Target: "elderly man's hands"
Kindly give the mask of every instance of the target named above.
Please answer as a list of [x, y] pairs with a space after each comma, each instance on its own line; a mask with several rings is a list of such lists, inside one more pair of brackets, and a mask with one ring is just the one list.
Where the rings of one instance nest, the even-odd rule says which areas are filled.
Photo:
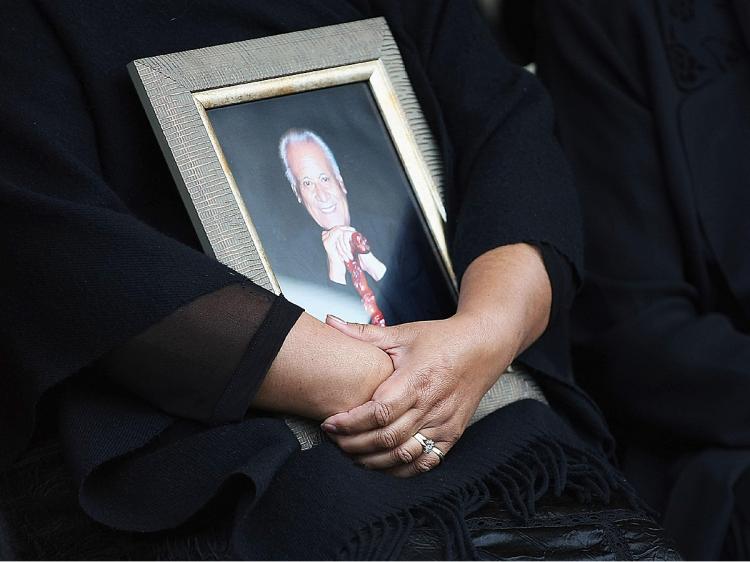
[[365, 271], [376, 281], [380, 281], [385, 274], [387, 270], [386, 266], [377, 258], [373, 255], [372, 251], [367, 253], [358, 255], [360, 265], [364, 271]]
[[[329, 280], [341, 284], [346, 284], [346, 262], [353, 260], [352, 243], [352, 236], [356, 233], [356, 229], [350, 226], [342, 225], [323, 231], [321, 237], [328, 260]], [[385, 274], [387, 270], [386, 266], [370, 252], [358, 255], [359, 264], [375, 281], [379, 281]]]
[[353, 260], [353, 254], [351, 248], [351, 239], [356, 230], [349, 226], [341, 225], [323, 231], [321, 237], [328, 259], [329, 279], [334, 282], [341, 284], [346, 284], [346, 271], [345, 262]]

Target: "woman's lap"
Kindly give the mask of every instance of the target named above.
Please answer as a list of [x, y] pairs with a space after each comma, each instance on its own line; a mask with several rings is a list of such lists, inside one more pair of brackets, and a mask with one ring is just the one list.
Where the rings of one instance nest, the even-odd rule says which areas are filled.
[[[59, 446], [49, 443], [35, 447], [0, 479], [0, 512], [7, 520], [15, 557], [31, 559], [115, 558], [128, 559], [231, 559], [227, 523], [213, 517], [202, 517], [191, 526], [174, 532], [158, 534], [136, 534], [114, 531], [92, 521], [80, 510], [74, 485], [64, 469]], [[679, 559], [679, 555], [665, 538], [660, 527], [645, 513], [634, 509], [623, 499], [615, 499], [607, 506], [581, 502], [567, 493], [557, 498], [551, 493], [539, 500], [535, 515], [523, 523], [502, 507], [502, 503], [494, 499], [467, 518], [467, 524], [478, 559], [617, 559], [650, 560]], [[442, 530], [426, 521], [418, 521], [400, 556], [404, 559], [435, 559], [443, 556]]]

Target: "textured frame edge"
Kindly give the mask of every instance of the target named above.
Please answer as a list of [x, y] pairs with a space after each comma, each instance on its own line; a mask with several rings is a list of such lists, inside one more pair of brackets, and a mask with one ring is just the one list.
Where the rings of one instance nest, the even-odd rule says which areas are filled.
[[164, 156], [173, 178], [177, 184], [179, 194], [194, 227], [204, 252], [210, 256], [216, 258], [215, 254], [188, 191], [177, 163], [171, 155], [171, 150], [145, 87], [137, 66], [138, 61], [133, 61], [127, 65], [127, 69], [141, 103], [143, 107], [161, 150]]

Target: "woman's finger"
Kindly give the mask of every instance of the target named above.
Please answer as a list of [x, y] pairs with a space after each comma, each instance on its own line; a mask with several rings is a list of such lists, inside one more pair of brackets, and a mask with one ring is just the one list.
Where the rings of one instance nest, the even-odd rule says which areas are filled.
[[[398, 477], [412, 477], [429, 471], [437, 468], [442, 461], [440, 456], [434, 451], [428, 452], [424, 452], [420, 455], [412, 462], [408, 464], [398, 466], [388, 471], [391, 475]], [[443, 454], [447, 454], [451, 446], [448, 442], [439, 441], [434, 444]]]
[[422, 423], [422, 413], [417, 410], [411, 409], [387, 426], [373, 430], [351, 435], [331, 435], [334, 442], [346, 453], [357, 455], [366, 455], [394, 449], [408, 440], [417, 432]]
[[323, 430], [334, 435], [351, 435], [385, 427], [392, 423], [407, 411], [411, 405], [404, 401], [393, 403], [381, 401], [371, 400], [347, 412], [336, 414], [325, 420], [321, 425]]
[[376, 470], [380, 470], [392, 468], [397, 466], [409, 464], [415, 461], [423, 453], [423, 446], [411, 436], [399, 445], [389, 450], [379, 452], [355, 457], [355, 461], [366, 468]]
[[413, 407], [418, 398], [408, 381], [407, 375], [396, 370], [391, 376], [382, 383], [375, 392], [371, 400], [346, 412], [336, 414], [324, 420], [321, 425], [322, 429], [329, 433], [339, 435], [351, 435], [385, 427], [393, 423]]
[[398, 332], [397, 327], [384, 327], [367, 324], [350, 323], [332, 315], [327, 315], [326, 319], [326, 323], [348, 336], [374, 345], [382, 349], [386, 350], [395, 345], [398, 337]]

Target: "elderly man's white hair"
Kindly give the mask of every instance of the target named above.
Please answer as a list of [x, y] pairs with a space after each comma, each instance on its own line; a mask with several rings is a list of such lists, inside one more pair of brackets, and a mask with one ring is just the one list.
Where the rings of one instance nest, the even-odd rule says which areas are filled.
[[313, 142], [318, 145], [327, 157], [338, 180], [341, 181], [341, 175], [339, 167], [331, 150], [327, 144], [315, 132], [305, 129], [289, 129], [281, 138], [279, 142], [279, 154], [284, 164], [286, 177], [289, 182], [296, 197], [300, 200], [297, 184], [297, 179], [290, 168], [288, 161], [288, 146], [293, 143], [302, 142]]

